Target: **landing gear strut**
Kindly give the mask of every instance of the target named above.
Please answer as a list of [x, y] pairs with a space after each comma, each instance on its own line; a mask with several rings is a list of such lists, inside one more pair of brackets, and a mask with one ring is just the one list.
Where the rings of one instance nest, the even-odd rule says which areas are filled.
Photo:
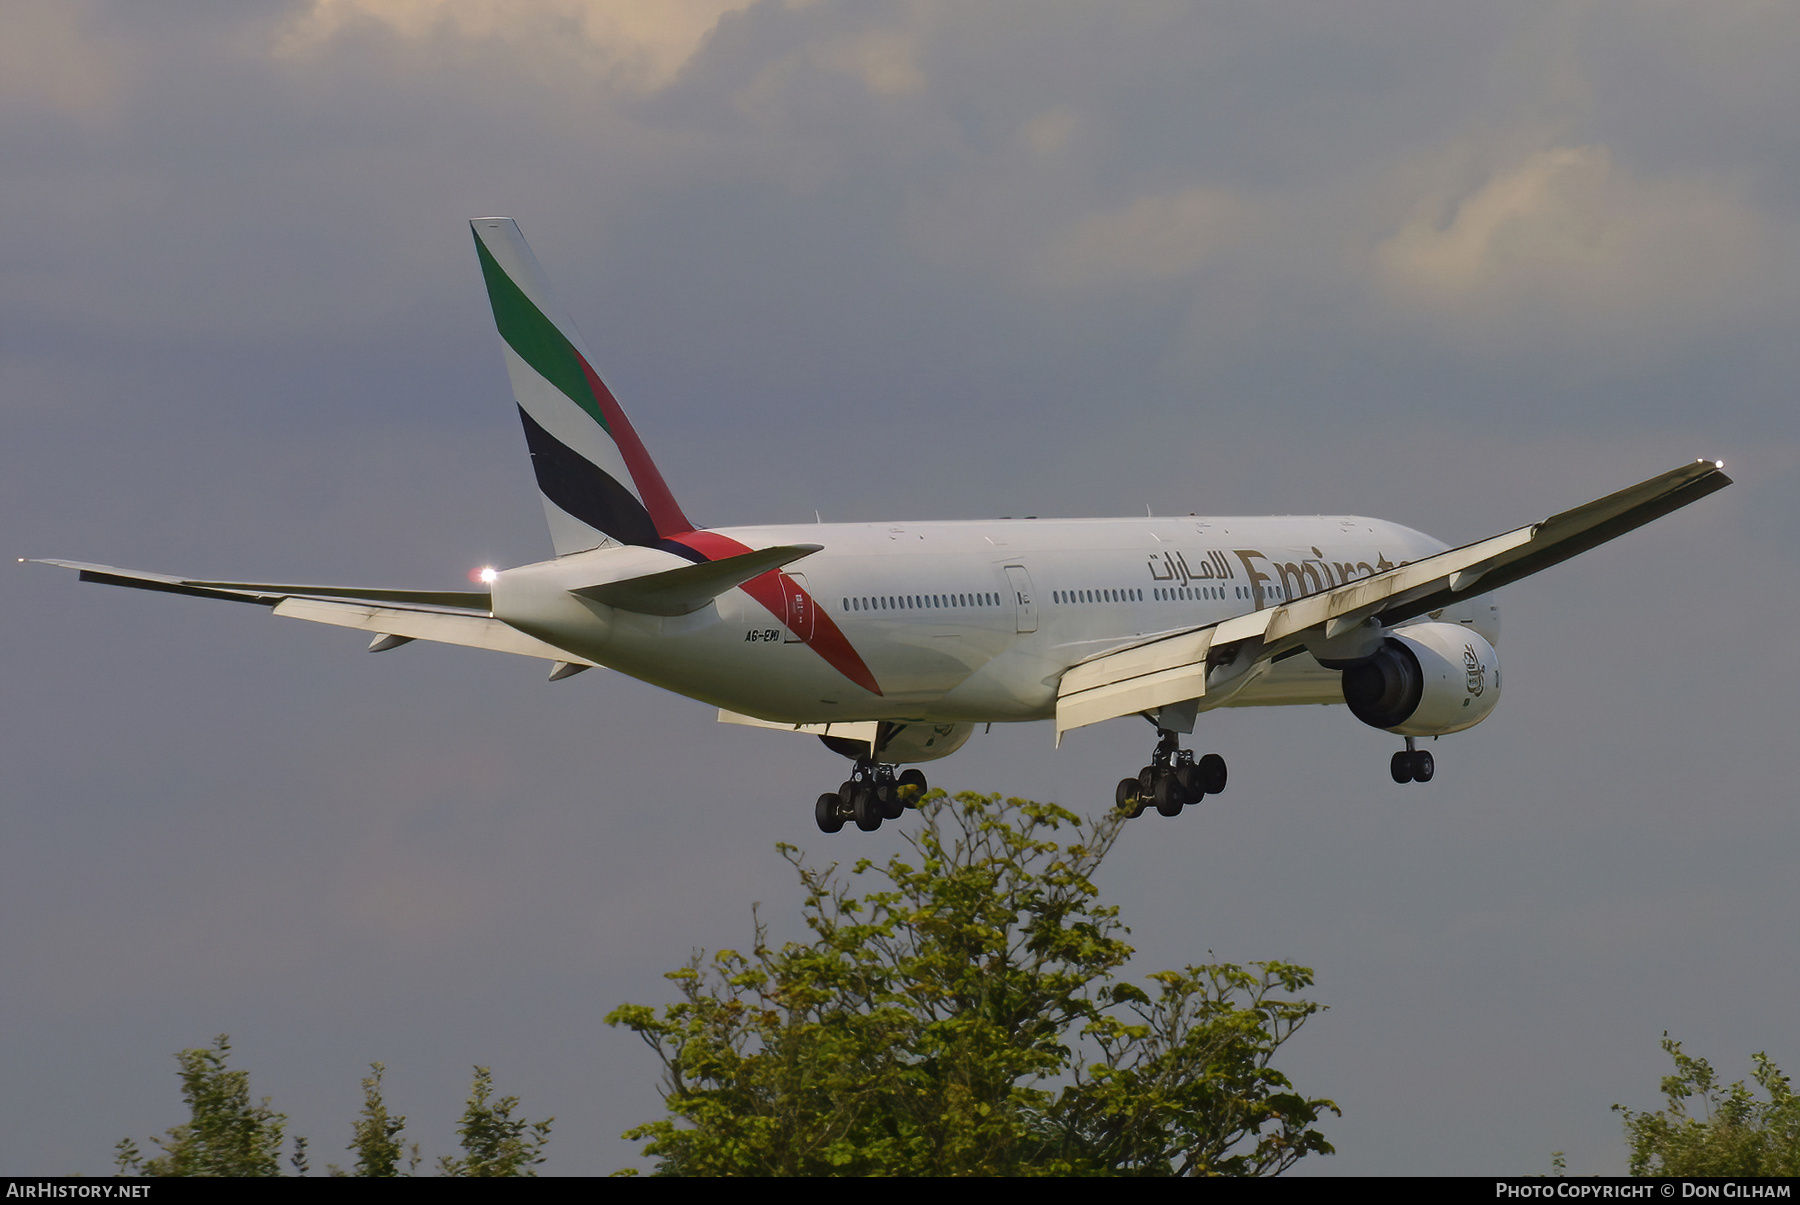
[[1159, 729], [1159, 740], [1150, 764], [1141, 769], [1137, 777], [1120, 780], [1115, 793], [1115, 806], [1131, 819], [1141, 815], [1147, 806], [1154, 806], [1160, 814], [1170, 817], [1178, 815], [1185, 806], [1199, 802], [1204, 795], [1221, 793], [1226, 785], [1227, 769], [1223, 758], [1215, 752], [1196, 759], [1192, 751], [1179, 749], [1178, 735], [1171, 730]]
[[876, 831], [885, 820], [899, 819], [907, 807], [915, 807], [928, 788], [924, 774], [913, 767], [897, 774], [895, 766], [876, 762], [865, 756], [856, 759], [850, 776], [836, 792], [821, 795], [815, 806], [815, 821], [822, 832], [831, 833], [841, 830], [846, 821], [853, 821], [861, 831]]
[[1435, 765], [1432, 754], [1428, 751], [1415, 749], [1415, 738], [1409, 736], [1405, 738], [1406, 748], [1393, 754], [1390, 766], [1393, 781], [1402, 784], [1414, 781], [1422, 783], [1428, 782], [1434, 777]]

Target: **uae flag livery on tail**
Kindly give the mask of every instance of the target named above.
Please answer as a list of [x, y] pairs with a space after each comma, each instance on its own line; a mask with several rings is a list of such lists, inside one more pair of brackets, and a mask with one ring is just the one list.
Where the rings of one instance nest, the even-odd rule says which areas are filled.
[[596, 372], [579, 332], [554, 299], [543, 272], [512, 219], [495, 217], [472, 221], [476, 247], [557, 555], [562, 556], [612, 543], [653, 546], [693, 530], [622, 410]]
[[[593, 359], [576, 327], [556, 301], [542, 269], [512, 218], [492, 217], [471, 221], [475, 243], [557, 557], [617, 544], [654, 547], [700, 565], [755, 551], [722, 533], [697, 530], [682, 511], [618, 403], [592, 367]], [[822, 610], [793, 576], [771, 569], [739, 587], [783, 623], [797, 608], [814, 617], [800, 640], [857, 685], [881, 695], [875, 677], [828, 613]]]

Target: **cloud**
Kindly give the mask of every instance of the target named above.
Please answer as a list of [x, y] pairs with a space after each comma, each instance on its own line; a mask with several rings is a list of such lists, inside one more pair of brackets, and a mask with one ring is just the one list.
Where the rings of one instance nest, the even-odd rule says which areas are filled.
[[281, 32], [275, 51], [281, 57], [305, 58], [335, 41], [374, 28], [416, 45], [447, 38], [466, 43], [496, 45], [540, 57], [540, 67], [576, 65], [586, 74], [599, 74], [633, 91], [655, 91], [670, 83], [725, 14], [747, 8], [753, 0], [315, 0]]
[[1437, 297], [1457, 297], [1528, 275], [1573, 274], [1603, 263], [1629, 233], [1616, 221], [1608, 232], [1606, 208], [1610, 158], [1601, 147], [1560, 148], [1537, 154], [1457, 203], [1446, 224], [1423, 215], [1413, 218], [1401, 232], [1383, 244], [1380, 254], [1383, 266], [1397, 283]]
[[0, 37], [0, 101], [10, 105], [21, 100], [43, 106], [66, 116], [88, 119], [106, 116], [113, 110], [122, 86], [123, 53], [119, 46], [98, 36], [91, 27], [92, 5], [78, 0], [7, 0], [4, 37]]
[[1796, 301], [1793, 270], [1800, 265], [1800, 231], [1759, 210], [1741, 181], [1697, 172], [1640, 178], [1619, 166], [1607, 146], [1554, 146], [1518, 158], [1459, 195], [1430, 195], [1401, 228], [1376, 246], [1372, 263], [1377, 283], [1397, 313], [1466, 345], [1517, 349], [1521, 339], [1537, 344], [1598, 339], [1639, 345], [1715, 333], [1730, 324], [1773, 322]]
[[856, 77], [871, 94], [883, 96], [902, 96], [920, 92], [925, 86], [925, 78], [917, 63], [917, 35], [893, 29], [873, 29], [850, 38], [827, 41], [813, 53], [814, 61], [826, 69]]
[[1255, 208], [1245, 199], [1227, 189], [1197, 185], [1186, 189], [1140, 197], [1120, 207], [1080, 218], [1050, 242], [1040, 257], [1040, 270], [1045, 281], [1063, 287], [1122, 285], [1161, 282], [1186, 277], [1229, 248], [1256, 238]]

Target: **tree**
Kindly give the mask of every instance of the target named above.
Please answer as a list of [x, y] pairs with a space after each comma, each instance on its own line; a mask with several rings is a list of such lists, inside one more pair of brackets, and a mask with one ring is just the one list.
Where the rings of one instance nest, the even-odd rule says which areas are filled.
[[[399, 1176], [400, 1159], [408, 1153], [401, 1138], [406, 1122], [405, 1115], [393, 1115], [388, 1112], [381, 1089], [385, 1068], [383, 1062], [370, 1063], [371, 1074], [362, 1081], [364, 1108], [353, 1126], [352, 1141], [347, 1148], [358, 1153], [353, 1176], [378, 1178]], [[411, 1147], [408, 1171], [416, 1170], [420, 1159], [417, 1143]], [[329, 1168], [334, 1176], [345, 1174], [334, 1165]]]
[[[1632, 1175], [1681, 1177], [1800, 1176], [1800, 1099], [1792, 1090], [1789, 1079], [1761, 1052], [1753, 1056], [1753, 1078], [1768, 1096], [1760, 1101], [1741, 1079], [1724, 1090], [1707, 1060], [1690, 1056], [1665, 1032], [1662, 1045], [1675, 1061], [1676, 1073], [1660, 1081], [1667, 1107], [1655, 1113], [1637, 1113], [1617, 1103], [1611, 1108], [1622, 1115]], [[1700, 1116], [1691, 1115], [1690, 1099], [1700, 1102]]]
[[626, 1004], [605, 1019], [639, 1034], [663, 1063], [667, 1116], [629, 1131], [667, 1174], [1272, 1174], [1332, 1147], [1313, 1126], [1334, 1103], [1298, 1094], [1270, 1061], [1319, 1006], [1295, 995], [1313, 982], [1306, 968], [1271, 962], [1243, 968], [1214, 962], [1151, 975], [1148, 990], [1116, 978], [1133, 952], [1114, 906], [1101, 905], [1091, 877], [1120, 834], [1117, 814], [1090, 825], [1056, 805], [963, 793], [949, 801], [935, 791], [921, 807], [923, 825], [909, 838], [915, 858], [857, 862], [848, 875], [809, 867], [792, 846], [777, 846], [799, 874], [810, 941], [773, 947], [759, 916], [748, 955], [726, 948], [670, 974], [682, 998], [662, 1009]]
[[477, 1066], [471, 1092], [458, 1131], [464, 1155], [461, 1159], [439, 1158], [439, 1172], [448, 1177], [501, 1177], [536, 1176], [535, 1166], [544, 1162], [543, 1150], [554, 1118], [535, 1123], [511, 1116], [519, 1101], [509, 1095], [490, 1105], [491, 1075], [487, 1067]]
[[[228, 1070], [229, 1038], [221, 1034], [211, 1047], [178, 1052], [184, 1099], [190, 1110], [189, 1120], [151, 1141], [164, 1152], [146, 1161], [136, 1143], [124, 1139], [116, 1145], [116, 1168], [119, 1175], [269, 1177], [281, 1175], [280, 1154], [287, 1117], [270, 1109], [269, 1097], [251, 1105], [246, 1071]], [[534, 1122], [512, 1116], [519, 1103], [512, 1095], [491, 1103], [492, 1079], [489, 1069], [478, 1065], [458, 1131], [463, 1156], [437, 1160], [442, 1175], [463, 1177], [535, 1176], [554, 1119]], [[349, 1148], [358, 1155], [353, 1174], [360, 1177], [398, 1177], [403, 1156], [410, 1176], [421, 1162], [417, 1143], [407, 1148], [401, 1140], [407, 1118], [389, 1113], [381, 1090], [385, 1065], [376, 1061], [363, 1081], [364, 1108], [354, 1123]], [[296, 1136], [290, 1163], [296, 1175], [308, 1175], [307, 1140]], [[331, 1176], [347, 1175], [341, 1168], [328, 1164]]]
[[[270, 1109], [268, 1097], [252, 1105], [248, 1087], [248, 1072], [226, 1069], [231, 1047], [227, 1035], [218, 1036], [211, 1047], [185, 1050], [177, 1054], [184, 1102], [189, 1106], [190, 1119], [151, 1141], [164, 1153], [145, 1161], [137, 1145], [127, 1138], [116, 1145], [116, 1165], [120, 1174], [151, 1176], [200, 1176], [259, 1177], [280, 1175], [280, 1154], [287, 1117]], [[294, 1159], [296, 1170], [305, 1174], [305, 1143], [299, 1140]]]

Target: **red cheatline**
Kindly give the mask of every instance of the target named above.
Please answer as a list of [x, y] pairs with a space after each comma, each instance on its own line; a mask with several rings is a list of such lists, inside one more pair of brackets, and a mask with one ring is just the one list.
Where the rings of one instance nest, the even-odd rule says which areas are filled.
[[[814, 630], [810, 635], [800, 634], [807, 645], [852, 682], [878, 696], [883, 693], [866, 665], [827, 611], [802, 590], [814, 612]], [[710, 560], [755, 551], [738, 541], [711, 531], [691, 531], [674, 538], [674, 542], [687, 546]], [[785, 620], [783, 581], [792, 580], [778, 570], [772, 570], [744, 584], [741, 588], [778, 618]]]

